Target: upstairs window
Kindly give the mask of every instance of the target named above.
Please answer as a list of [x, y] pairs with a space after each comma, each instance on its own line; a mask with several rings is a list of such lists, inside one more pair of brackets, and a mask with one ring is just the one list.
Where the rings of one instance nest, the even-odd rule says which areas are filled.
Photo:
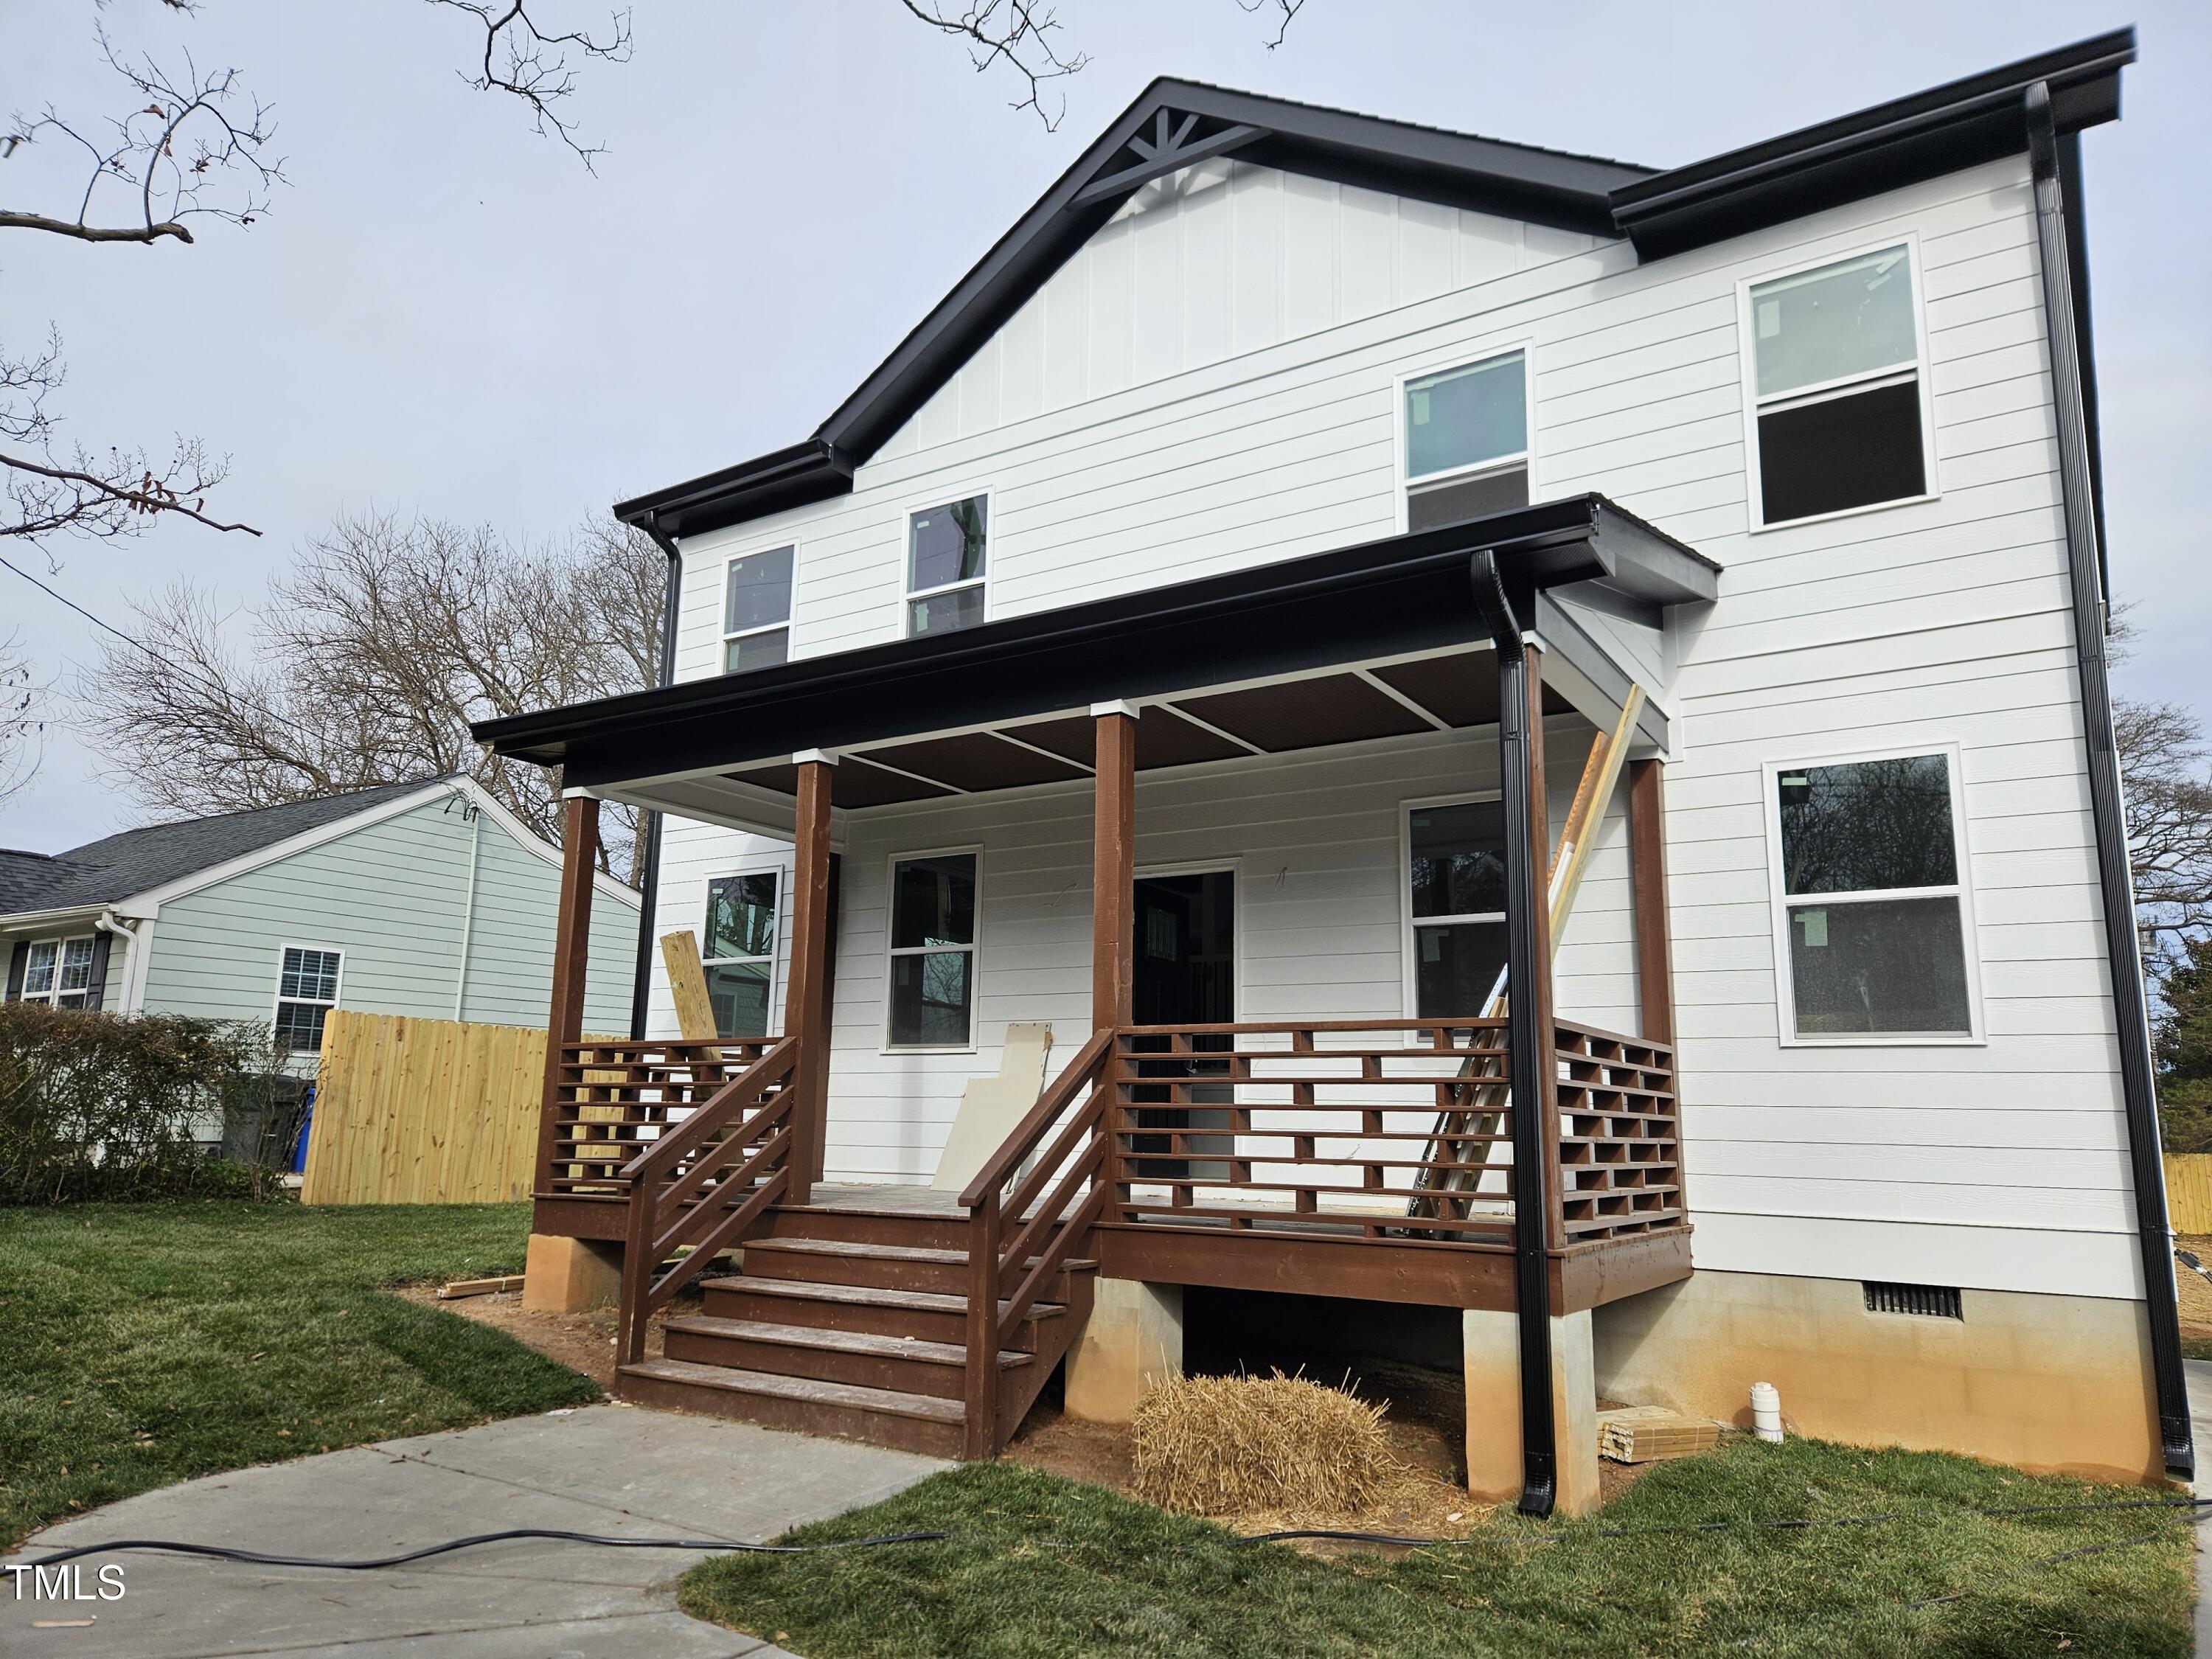
[[1932, 474], [1923, 401], [1924, 369], [1911, 247], [1902, 245], [1746, 288], [1751, 341], [1754, 484], [1759, 523], [1770, 526], [1929, 495]]
[[726, 569], [723, 660], [725, 673], [743, 672], [784, 664], [789, 658], [789, 623], [795, 550], [788, 546], [742, 556], [730, 560]]
[[1803, 1040], [1844, 1037], [1970, 1038], [1975, 1032], [1955, 763], [1948, 753], [1922, 753], [1829, 764], [1768, 768], [1780, 881], [1778, 901], [1785, 1030]]
[[342, 951], [288, 946], [283, 950], [275, 1022], [276, 1046], [284, 1053], [319, 1053], [327, 1012], [337, 1003], [342, 965]]
[[776, 915], [778, 875], [771, 870], [710, 879], [707, 888], [707, 911], [702, 935], [702, 969], [718, 1035], [724, 1037], [761, 1037], [768, 1035], [772, 1001], [778, 930]]
[[1419, 1018], [1481, 1015], [1506, 961], [1504, 830], [1503, 805], [1494, 799], [1413, 805], [1408, 809], [1407, 838], [1413, 1016]]
[[89, 1000], [92, 971], [96, 952], [94, 939], [88, 936], [61, 940], [38, 941], [29, 946], [20, 1000], [43, 1002], [59, 1007], [84, 1007]]
[[907, 591], [907, 633], [911, 636], [946, 632], [972, 627], [985, 620], [988, 497], [979, 495], [910, 514]]
[[888, 1041], [892, 1048], [968, 1048], [973, 1044], [976, 921], [977, 854], [960, 851], [894, 860], [891, 870], [890, 981]]
[[1527, 355], [1517, 350], [1405, 381], [1401, 416], [1409, 530], [1419, 530], [1525, 506], [1529, 502]]

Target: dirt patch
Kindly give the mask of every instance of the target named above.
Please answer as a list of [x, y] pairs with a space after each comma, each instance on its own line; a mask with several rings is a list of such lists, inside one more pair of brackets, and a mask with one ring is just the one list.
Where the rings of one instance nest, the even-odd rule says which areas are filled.
[[[617, 1310], [611, 1307], [573, 1314], [555, 1314], [525, 1310], [520, 1291], [440, 1301], [434, 1286], [408, 1286], [396, 1289], [395, 1295], [495, 1328], [540, 1353], [586, 1376], [607, 1390], [613, 1386], [617, 1323]], [[669, 1316], [698, 1311], [696, 1300], [681, 1297], [671, 1309], [655, 1314], [648, 1323], [647, 1350], [649, 1355], [659, 1352], [661, 1328]]]

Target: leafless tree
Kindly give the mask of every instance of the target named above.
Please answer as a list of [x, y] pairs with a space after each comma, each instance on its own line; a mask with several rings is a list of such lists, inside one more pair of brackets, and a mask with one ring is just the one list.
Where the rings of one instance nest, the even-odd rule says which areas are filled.
[[40, 688], [33, 684], [31, 669], [23, 651], [20, 634], [0, 638], [0, 801], [20, 791], [35, 770], [44, 723], [39, 709]]
[[[2212, 937], [2212, 755], [2199, 714], [2181, 704], [2115, 696], [2113, 702], [2115, 742], [2124, 780], [2131, 869], [2148, 969], [2156, 985], [2162, 983], [2184, 957], [2185, 941]], [[2113, 619], [2110, 648], [2115, 662], [2124, 662], [2137, 633], [2127, 607], [2121, 607]]]
[[[182, 585], [138, 609], [137, 646], [117, 641], [74, 688], [83, 722], [116, 753], [144, 805], [163, 817], [264, 806], [366, 786], [466, 771], [550, 842], [560, 840], [557, 781], [544, 769], [487, 754], [468, 735], [470, 721], [615, 694], [656, 683], [665, 558], [647, 537], [617, 526], [592, 523], [557, 546], [519, 546], [489, 528], [369, 515], [338, 520], [241, 619], [222, 615], [206, 595]], [[635, 819], [617, 809], [608, 823], [601, 867], [633, 879]]]
[[462, 11], [475, 18], [484, 30], [481, 66], [461, 76], [477, 91], [501, 91], [520, 99], [531, 111], [538, 134], [561, 139], [593, 173], [605, 146], [585, 144], [578, 140], [575, 122], [564, 107], [576, 90], [576, 74], [569, 58], [628, 63], [633, 48], [629, 11], [617, 12], [603, 37], [581, 29], [546, 33], [528, 14], [523, 0], [429, 0], [429, 3]]

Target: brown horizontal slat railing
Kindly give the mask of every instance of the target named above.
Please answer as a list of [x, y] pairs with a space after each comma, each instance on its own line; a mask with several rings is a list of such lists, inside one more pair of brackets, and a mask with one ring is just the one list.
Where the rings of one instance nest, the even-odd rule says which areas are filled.
[[1560, 1190], [1565, 1238], [1571, 1243], [1626, 1237], [1686, 1224], [1674, 1054], [1670, 1046], [1558, 1020]]

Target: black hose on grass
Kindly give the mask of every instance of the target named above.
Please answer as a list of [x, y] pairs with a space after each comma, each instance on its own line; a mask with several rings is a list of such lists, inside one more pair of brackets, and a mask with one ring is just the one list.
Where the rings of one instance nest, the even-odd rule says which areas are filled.
[[97, 1554], [124, 1552], [156, 1552], [237, 1561], [251, 1565], [350, 1571], [386, 1569], [476, 1547], [509, 1540], [539, 1539], [612, 1547], [682, 1549], [709, 1552], [791, 1555], [902, 1543], [941, 1540], [951, 1536], [942, 1531], [917, 1531], [812, 1545], [753, 1544], [723, 1540], [622, 1537], [546, 1528], [514, 1528], [460, 1538], [391, 1556], [349, 1560], [276, 1555], [239, 1548], [163, 1540], [125, 1540], [77, 1547], [52, 1553], [25, 1567], [43, 1568]]

